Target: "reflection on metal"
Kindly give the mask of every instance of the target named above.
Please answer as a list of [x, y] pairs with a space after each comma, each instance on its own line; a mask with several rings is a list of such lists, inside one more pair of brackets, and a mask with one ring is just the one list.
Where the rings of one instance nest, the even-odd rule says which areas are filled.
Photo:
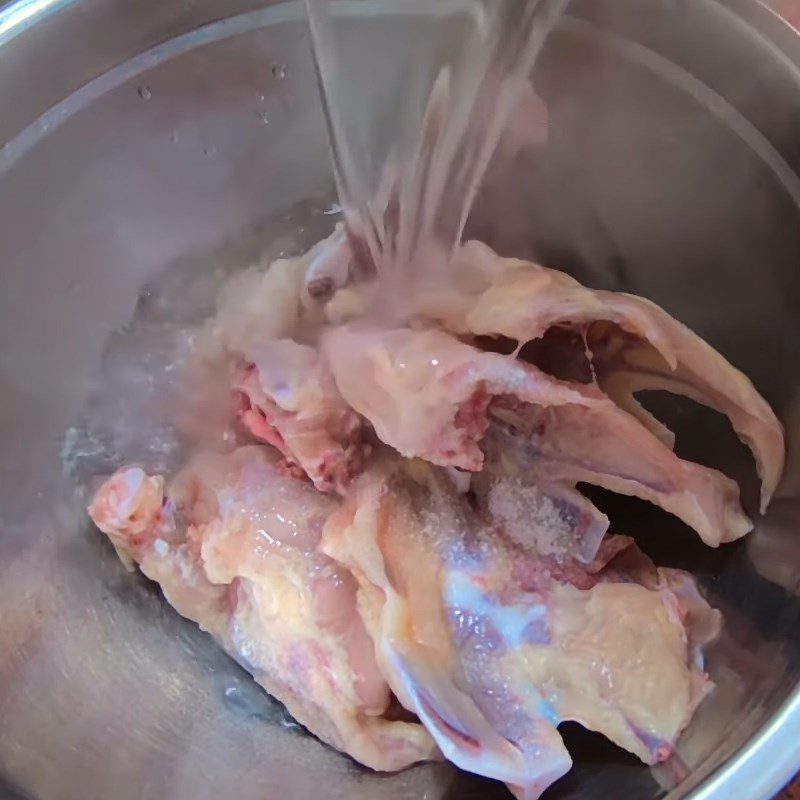
[[763, 4], [790, 26], [796, 30], [800, 30], [800, 2], [797, 0], [762, 0]]
[[[94, 101], [140, 74], [154, 68], [163, 62], [208, 44], [221, 41], [253, 31], [288, 22], [302, 20], [302, 7], [293, 3], [280, 3], [255, 12], [221, 20], [172, 39], [145, 52], [97, 77], [72, 95], [57, 103], [8, 142], [0, 147], [0, 175], [37, 143], [60, 125]], [[65, 0], [24, 0], [23, 5], [36, 2], [44, 6], [54, 5]], [[0, 12], [0, 44], [2, 44], [2, 12]]]
[[34, 23], [36, 17], [49, 10], [54, 10], [58, 7], [70, 4], [73, 0], [18, 0], [18, 2], [12, 3], [4, 9], [0, 9], [0, 45], [23, 30], [24, 26]]

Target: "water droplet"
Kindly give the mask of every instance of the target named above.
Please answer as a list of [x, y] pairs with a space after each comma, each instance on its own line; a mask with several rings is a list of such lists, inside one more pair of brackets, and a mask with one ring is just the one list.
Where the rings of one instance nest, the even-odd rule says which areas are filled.
[[259, 102], [264, 103], [266, 100], [266, 95], [264, 94], [260, 94], [259, 97]]
[[170, 135], [170, 136], [169, 140], [171, 144], [175, 144], [178, 143], [179, 139], [179, 135], [177, 131], [173, 130]]
[[215, 145], [211, 145], [204, 148], [203, 152], [205, 156], [212, 157], [217, 154], [217, 149]]
[[264, 126], [269, 124], [269, 120], [267, 115], [265, 112], [261, 112], [260, 114], [259, 112], [259, 118]]
[[280, 724], [283, 728], [291, 730], [301, 730], [300, 725], [293, 719], [288, 715], [280, 717]]
[[285, 78], [287, 71], [286, 66], [283, 64], [272, 66], [271, 72], [273, 76], [279, 79]]
[[149, 100], [152, 96], [152, 92], [149, 86], [142, 86], [138, 88], [138, 94], [141, 99], [145, 100]]

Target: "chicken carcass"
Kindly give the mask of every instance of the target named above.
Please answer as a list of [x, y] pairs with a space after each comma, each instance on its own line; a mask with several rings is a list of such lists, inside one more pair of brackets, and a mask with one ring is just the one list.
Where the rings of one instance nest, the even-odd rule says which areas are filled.
[[[609, 519], [576, 489], [581, 481], [648, 500], [681, 518], [713, 547], [750, 531], [735, 483], [719, 472], [676, 457], [671, 433], [636, 402], [635, 392], [663, 387], [699, 400], [726, 414], [756, 456], [765, 505], [777, 484], [783, 460], [783, 433], [777, 420], [746, 378], [661, 309], [637, 297], [587, 290], [565, 275], [525, 262], [500, 258], [485, 246], [469, 242], [444, 269], [427, 269], [442, 253], [424, 250], [409, 291], [400, 291], [402, 275], [351, 283], [357, 263], [342, 228], [308, 253], [238, 277], [224, 290], [215, 319], [204, 328], [227, 404], [233, 391], [238, 419], [255, 438], [268, 444], [194, 458], [171, 482], [129, 466], [105, 481], [89, 509], [124, 559], [158, 582], [174, 608], [209, 632], [314, 734], [372, 768], [391, 771], [443, 754], [461, 768], [505, 781], [519, 797], [533, 800], [569, 769], [571, 762], [557, 729], [561, 721], [576, 720], [651, 764], [665, 760], [711, 684], [703, 669], [703, 647], [717, 635], [720, 621], [687, 573], [656, 568], [628, 537], [608, 534]], [[508, 345], [508, 355], [490, 351], [484, 336]], [[530, 341], [541, 368], [519, 351]]]
[[[324, 550], [352, 570], [359, 582], [359, 609], [375, 641], [382, 671], [400, 700], [423, 720], [447, 758], [465, 769], [505, 781], [518, 797], [534, 800], [572, 764], [556, 729], [561, 720], [574, 720], [605, 735], [649, 764], [665, 760], [710, 684], [702, 669], [701, 648], [716, 632], [717, 615], [692, 591], [693, 581], [682, 573], [673, 578], [643, 567], [636, 574], [617, 561], [634, 546], [625, 537], [607, 540], [597, 560], [588, 568], [571, 559], [560, 562], [523, 551], [478, 518], [441, 473], [419, 462], [393, 462], [360, 477], [354, 497], [326, 522], [323, 543]], [[636, 582], [641, 574], [649, 585]]]
[[667, 443], [671, 435], [639, 405], [632, 395], [646, 389], [662, 389], [692, 398], [728, 416], [737, 434], [752, 450], [762, 483], [761, 507], [764, 511], [782, 474], [785, 455], [783, 429], [771, 408], [755, 389], [749, 379], [695, 333], [648, 300], [630, 294], [590, 290], [562, 272], [514, 259], [502, 259], [480, 242], [469, 242], [462, 247], [459, 258], [487, 277], [490, 286], [471, 300], [458, 325], [471, 334], [509, 337], [521, 344], [541, 338], [551, 327], [563, 325], [583, 332], [599, 385], [624, 408], [636, 415]]
[[513, 357], [480, 351], [440, 331], [403, 329], [383, 330], [346, 326], [328, 332], [322, 346], [345, 402], [371, 422], [379, 438], [407, 457], [418, 457], [439, 465], [478, 472], [483, 465], [482, 439], [492, 419], [530, 444], [532, 469], [544, 483], [571, 488], [582, 481], [656, 503], [694, 528], [705, 542], [713, 546], [742, 537], [753, 527], [740, 508], [738, 486], [720, 472], [680, 459], [634, 417], [618, 407], [596, 387], [562, 382]]
[[134, 467], [117, 472], [101, 487], [89, 509], [95, 524], [153, 580], [159, 583], [167, 599], [183, 615], [200, 624], [310, 731], [364, 764], [379, 770], [395, 770], [436, 756], [436, 748], [421, 724], [385, 719], [391, 692], [378, 669], [373, 643], [356, 610], [356, 584], [350, 573], [316, 550], [324, 522], [337, 506], [307, 484], [282, 475], [266, 448], [246, 447], [224, 456], [203, 456], [191, 463], [174, 480], [165, 495], [163, 480]]

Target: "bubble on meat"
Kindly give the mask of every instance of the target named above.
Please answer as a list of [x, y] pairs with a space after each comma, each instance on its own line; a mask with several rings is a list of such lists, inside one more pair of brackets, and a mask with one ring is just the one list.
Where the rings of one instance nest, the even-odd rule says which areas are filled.
[[542, 487], [513, 478], [499, 479], [489, 491], [487, 509], [492, 518], [503, 527], [505, 534], [515, 543], [544, 555], [559, 557], [574, 555], [582, 560], [591, 561], [608, 526], [608, 520], [585, 498], [578, 493], [553, 485]]

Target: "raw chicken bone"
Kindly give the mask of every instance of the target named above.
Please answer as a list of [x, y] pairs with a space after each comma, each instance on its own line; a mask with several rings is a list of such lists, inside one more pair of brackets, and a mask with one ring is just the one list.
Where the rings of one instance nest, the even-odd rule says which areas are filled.
[[398, 469], [396, 461], [389, 461], [361, 476], [343, 510], [329, 518], [323, 537], [323, 550], [352, 571], [359, 583], [358, 607], [375, 643], [380, 668], [397, 698], [423, 721], [446, 758], [461, 768], [504, 781], [512, 787], [524, 788], [524, 796], [533, 798], [570, 769], [571, 760], [554, 728], [538, 719], [529, 720], [529, 741], [521, 744], [513, 742], [487, 718], [472, 695], [448, 620], [443, 591], [444, 562], [442, 553], [451, 545], [459, 546], [465, 532], [462, 502], [451, 496], [452, 502], [441, 502], [441, 493], [429, 481], [429, 468], [421, 462], [411, 462]]
[[[720, 472], [680, 459], [637, 420], [616, 405], [596, 387], [562, 382], [515, 358], [478, 350], [440, 331], [403, 329], [389, 330], [347, 326], [330, 331], [323, 339], [323, 350], [342, 396], [353, 409], [368, 419], [380, 439], [406, 457], [418, 457], [437, 465], [479, 472], [485, 459], [480, 445], [492, 417], [529, 445], [524, 470], [537, 484], [571, 490], [581, 481], [651, 501], [685, 521], [711, 546], [742, 537], [753, 527], [740, 508], [738, 486]], [[590, 561], [593, 552], [583, 554]]]
[[307, 475], [319, 491], [344, 493], [351, 479], [359, 472], [369, 451], [364, 420], [343, 401], [327, 367], [314, 348], [285, 339], [266, 342], [251, 351], [253, 362], [242, 367], [234, 387], [241, 397], [239, 419], [255, 438], [272, 445], [284, 455], [292, 473], [300, 476]]
[[598, 383], [620, 406], [636, 416], [670, 447], [673, 435], [636, 402], [634, 393], [647, 389], [662, 389], [692, 398], [728, 416], [736, 432], [752, 451], [762, 483], [761, 508], [764, 512], [782, 474], [785, 453], [782, 427], [766, 401], [757, 393], [750, 380], [697, 335], [652, 302], [633, 295], [587, 289], [564, 273], [513, 259], [502, 259], [480, 242], [469, 242], [461, 248], [458, 258], [487, 277], [488, 288], [466, 302], [463, 316], [456, 326], [464, 333], [509, 337], [521, 344], [542, 338], [553, 326], [571, 327], [584, 335]]

